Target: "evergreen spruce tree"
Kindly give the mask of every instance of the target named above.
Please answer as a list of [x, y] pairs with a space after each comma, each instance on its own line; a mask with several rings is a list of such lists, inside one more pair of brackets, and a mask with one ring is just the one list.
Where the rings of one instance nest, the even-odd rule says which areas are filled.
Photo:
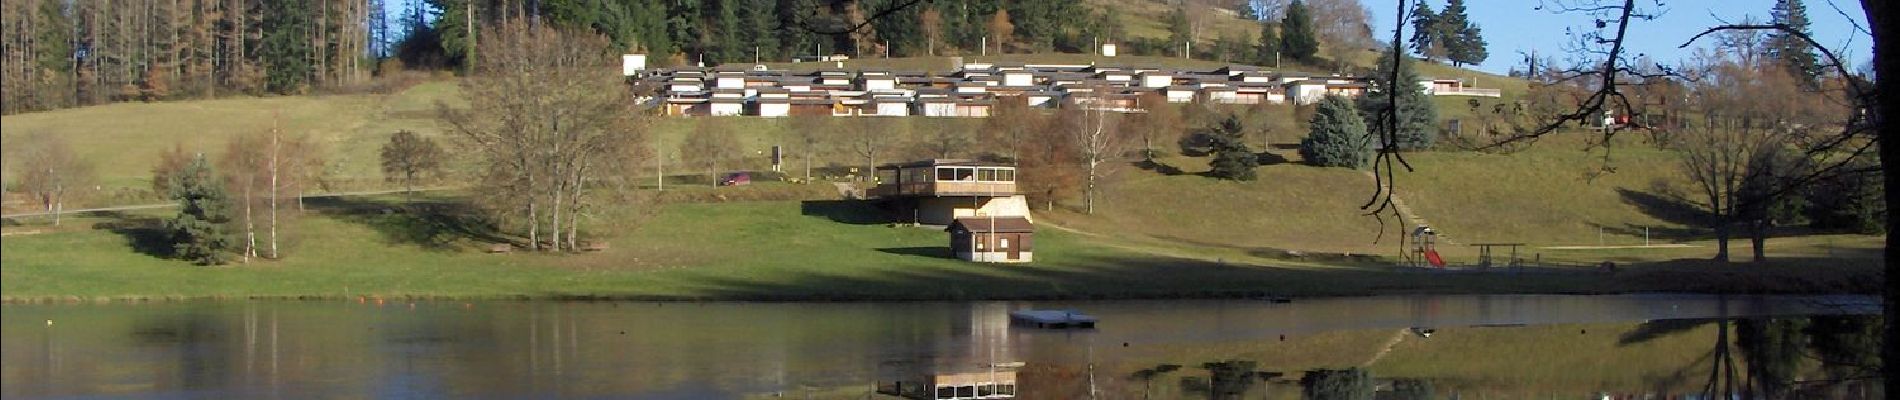
[[[1789, 71], [1809, 84], [1815, 82], [1821, 71], [1816, 59], [1812, 46], [1792, 33], [1777, 30], [1770, 34], [1767, 45], [1769, 56], [1782, 62]], [[1803, 34], [1811, 34], [1808, 18], [1805, 14], [1805, 6], [1801, 0], [1778, 0], [1771, 12], [1771, 23], [1788, 27]]]
[[1413, 30], [1412, 35], [1409, 40], [1409, 46], [1416, 54], [1429, 60], [1435, 57], [1433, 47], [1438, 35], [1438, 16], [1425, 1], [1419, 1], [1411, 13], [1411, 23]]
[[714, 7], [712, 18], [713, 30], [713, 41], [708, 49], [708, 59], [721, 63], [739, 63], [751, 61], [751, 48], [745, 39], [746, 29], [742, 27], [738, 0], [720, 0], [713, 3]]
[[216, 265], [226, 263], [229, 255], [227, 251], [233, 244], [226, 225], [231, 221], [230, 206], [222, 185], [204, 157], [200, 155], [187, 164], [183, 170], [170, 178], [171, 197], [180, 203], [180, 213], [163, 224], [169, 233], [175, 256], [203, 265]]
[[778, 0], [778, 5], [775, 10], [778, 16], [779, 23], [778, 32], [778, 40], [783, 48], [781, 54], [791, 57], [818, 55], [816, 45], [820, 40], [806, 25], [812, 22], [807, 20], [817, 12], [816, 0]]
[[1463, 65], [1472, 65], [1481, 64], [1488, 56], [1488, 43], [1482, 38], [1481, 27], [1477, 24], [1468, 22], [1466, 27], [1458, 32], [1457, 40], [1459, 52], [1447, 56], [1455, 56], [1454, 62]]
[[1310, 62], [1317, 53], [1319, 45], [1310, 11], [1302, 1], [1295, 0], [1285, 9], [1285, 16], [1281, 25], [1281, 36], [1282, 42], [1281, 55], [1297, 60]]
[[1488, 57], [1484, 42], [1479, 35], [1479, 31], [1471, 24], [1467, 15], [1464, 0], [1449, 0], [1446, 6], [1437, 16], [1436, 26], [1437, 40], [1445, 52], [1444, 56], [1456, 66], [1479, 63]]
[[1383, 134], [1388, 127], [1379, 120], [1389, 101], [1387, 94], [1397, 90], [1397, 142], [1399, 150], [1414, 150], [1429, 149], [1434, 143], [1438, 134], [1436, 105], [1418, 82], [1422, 79], [1417, 74], [1410, 57], [1399, 57], [1397, 80], [1392, 80], [1393, 52], [1385, 51], [1378, 62], [1379, 69], [1373, 77], [1374, 81], [1370, 91], [1357, 99], [1359, 109], [1369, 130], [1376, 134]]
[[[1169, 46], [1177, 52], [1185, 49], [1184, 44], [1188, 43], [1193, 39], [1191, 29], [1192, 29], [1184, 8], [1178, 7], [1171, 11], [1168, 17]], [[1183, 57], [1190, 57], [1193, 55], [1183, 55]]]
[[769, 1], [745, 1], [742, 6], [743, 10], [742, 15], [745, 34], [743, 40], [747, 47], [741, 50], [746, 54], [753, 57], [747, 57], [743, 61], [750, 62], [756, 60], [765, 62], [782, 61], [779, 55], [780, 45], [777, 33], [780, 29], [776, 15], [776, 3]]
[[259, 52], [266, 74], [266, 89], [277, 94], [300, 94], [307, 86], [313, 70], [311, 63], [313, 49], [307, 33], [311, 26], [309, 3], [293, 1], [268, 1], [260, 3], [263, 10], [262, 33]]
[[1278, 24], [1273, 22], [1261, 22], [1262, 27], [1258, 45], [1255, 51], [1255, 63], [1264, 66], [1277, 66], [1279, 62], [1279, 53], [1281, 50], [1281, 39], [1277, 32]]
[[1348, 99], [1334, 95], [1328, 95], [1319, 102], [1316, 111], [1309, 124], [1310, 134], [1300, 142], [1299, 153], [1307, 164], [1324, 167], [1343, 167], [1357, 169], [1363, 168], [1370, 162], [1371, 154], [1366, 127]]
[[1258, 156], [1244, 142], [1245, 128], [1237, 115], [1229, 115], [1220, 122], [1208, 129], [1203, 133], [1208, 140], [1213, 158], [1210, 162], [1210, 175], [1218, 178], [1239, 181], [1251, 181], [1256, 179], [1255, 169], [1258, 165]]

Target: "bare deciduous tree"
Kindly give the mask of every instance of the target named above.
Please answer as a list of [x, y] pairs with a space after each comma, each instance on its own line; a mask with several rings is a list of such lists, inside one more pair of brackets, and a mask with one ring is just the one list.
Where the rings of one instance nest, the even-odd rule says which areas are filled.
[[388, 142], [380, 149], [381, 169], [387, 181], [400, 183], [407, 194], [413, 194], [416, 183], [424, 180], [436, 178], [442, 171], [445, 154], [433, 139], [419, 135], [410, 130], [402, 130], [393, 134]]
[[21, 138], [20, 142], [10, 144], [19, 147], [17, 159], [21, 189], [34, 197], [46, 211], [52, 213], [54, 225], [60, 225], [66, 203], [73, 201], [77, 193], [83, 193], [96, 178], [92, 163], [79, 157], [64, 137], [50, 134], [30, 134]]
[[894, 138], [903, 137], [907, 125], [889, 118], [858, 118], [840, 122], [840, 131], [844, 146], [851, 154], [861, 158], [864, 168], [857, 175], [868, 182], [875, 179], [874, 170], [881, 156], [885, 156], [886, 149]]
[[613, 156], [638, 147], [645, 136], [633, 132], [636, 113], [628, 90], [618, 90], [624, 80], [614, 70], [607, 39], [591, 32], [560, 30], [528, 20], [510, 20], [491, 28], [478, 45], [481, 55], [461, 85], [470, 105], [465, 109], [437, 103], [440, 119], [478, 159], [481, 170], [480, 193], [506, 215], [519, 215], [518, 224], [525, 229], [530, 250], [542, 249], [542, 232], [548, 233], [550, 250], [577, 250], [580, 211], [587, 205], [581, 193], [596, 173], [613, 169], [603, 164], [616, 161]]
[[689, 168], [704, 171], [710, 184], [718, 185], [719, 173], [720, 169], [733, 167], [734, 161], [741, 156], [742, 149], [736, 135], [723, 118], [707, 117], [695, 120], [695, 131], [680, 145], [679, 154], [683, 163]]
[[793, 117], [791, 126], [798, 144], [794, 151], [798, 153], [804, 164], [804, 180], [808, 181], [812, 180], [812, 171], [814, 160], [824, 155], [836, 133], [831, 117], [811, 115], [801, 115]]
[[[1116, 161], [1122, 156], [1126, 142], [1121, 125], [1121, 113], [1111, 111], [1106, 107], [1092, 107], [1080, 106], [1064, 108], [1057, 114], [1057, 118], [1077, 153], [1076, 162], [1080, 163], [1083, 180], [1083, 209], [1086, 214], [1092, 214], [1098, 192], [1104, 179], [1112, 173], [1113, 166], [1122, 164]], [[1108, 91], [1105, 87], [1096, 89], [1097, 94]]]
[[153, 167], [151, 187], [153, 194], [161, 198], [170, 198], [172, 190], [170, 186], [173, 179], [196, 157], [192, 154], [187, 152], [181, 144], [175, 144], [171, 150], [161, 153], [159, 163]]
[[916, 137], [917, 150], [926, 157], [943, 158], [952, 158], [956, 155], [968, 153], [972, 144], [971, 132], [962, 125], [936, 118], [911, 118], [913, 133]]

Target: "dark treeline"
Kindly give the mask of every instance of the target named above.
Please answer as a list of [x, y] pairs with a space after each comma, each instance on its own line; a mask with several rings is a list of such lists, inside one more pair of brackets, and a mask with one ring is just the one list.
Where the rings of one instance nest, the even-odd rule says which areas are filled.
[[226, 93], [305, 93], [314, 88], [360, 83], [368, 74], [370, 55], [384, 52], [373, 38], [390, 38], [379, 12], [380, 0], [10, 0], [0, 3], [0, 25], [4, 25], [4, 40], [0, 40], [4, 72], [0, 111], [15, 113], [118, 101], [211, 97]]
[[[1058, 0], [946, 0], [911, 5], [911, 0], [546, 0], [524, 2], [496, 0], [429, 0], [426, 31], [404, 45], [406, 62], [455, 67], [464, 64], [471, 32], [479, 44], [483, 27], [513, 18], [534, 18], [558, 27], [587, 27], [609, 38], [616, 48], [656, 55], [651, 62], [662, 66], [788, 60], [793, 58], [840, 54], [858, 57], [951, 55], [1006, 51], [1085, 51], [1110, 34], [1109, 13], [1096, 13], [1078, 2]], [[868, 21], [868, 26], [850, 33], [830, 34], [844, 31]]]
[[[608, 38], [617, 50], [655, 54], [651, 62], [659, 66], [789, 60], [795, 57], [840, 54], [856, 57], [954, 55], [1007, 52], [1088, 51], [1098, 42], [1121, 39], [1115, 10], [1098, 12], [1077, 2], [1060, 0], [940, 0], [909, 6], [910, 0], [413, 0], [385, 6], [386, 0], [23, 0], [0, 3], [0, 23], [4, 23], [4, 92], [0, 112], [13, 113], [124, 101], [146, 101], [240, 94], [298, 94], [364, 83], [386, 59], [397, 59], [413, 68], [462, 68], [488, 27], [517, 18], [564, 28], [587, 28]], [[869, 20], [868, 27], [844, 34], [826, 34], [843, 31]]]

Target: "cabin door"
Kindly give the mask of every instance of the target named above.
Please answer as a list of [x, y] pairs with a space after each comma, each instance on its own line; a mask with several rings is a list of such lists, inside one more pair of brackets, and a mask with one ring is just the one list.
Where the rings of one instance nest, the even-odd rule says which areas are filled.
[[1007, 235], [1002, 238], [1001, 246], [1008, 251], [1007, 259], [1014, 260], [1020, 259], [1020, 243], [1015, 243], [1018, 245], [1012, 245], [1011, 240], [1013, 238], [1019, 238], [1021, 235]]

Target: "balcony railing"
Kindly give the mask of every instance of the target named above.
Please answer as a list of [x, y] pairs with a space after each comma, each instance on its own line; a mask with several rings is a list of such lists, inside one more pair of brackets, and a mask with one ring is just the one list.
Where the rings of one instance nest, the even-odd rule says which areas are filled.
[[1491, 97], [1501, 97], [1501, 89], [1496, 89], [1463, 88], [1459, 89], [1444, 89], [1436, 90], [1434, 93], [1438, 95], [1466, 96]]
[[898, 184], [881, 184], [871, 189], [869, 195], [875, 197], [902, 196], [929, 196], [933, 197], [950, 196], [1006, 196], [1015, 194], [1016, 186], [1013, 182], [971, 181], [935, 181]]

